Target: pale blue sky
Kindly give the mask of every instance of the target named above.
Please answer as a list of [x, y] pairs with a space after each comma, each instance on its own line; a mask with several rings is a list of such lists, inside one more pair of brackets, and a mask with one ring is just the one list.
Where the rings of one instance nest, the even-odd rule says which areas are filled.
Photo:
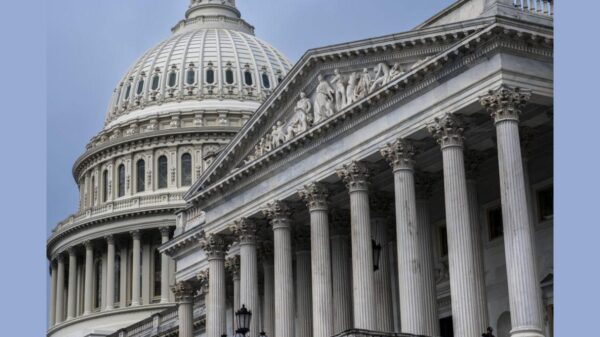
[[[47, 227], [49, 232], [59, 221], [76, 211], [78, 204], [77, 188], [71, 173], [73, 162], [83, 153], [88, 140], [101, 129], [111, 92], [131, 64], [147, 50], [170, 35], [170, 28], [182, 18], [189, 0], [107, 0], [101, 1], [53, 0], [48, 6], [47, 53], [47, 85], [48, 131], [47, 156], [48, 190]], [[452, 0], [255, 0], [237, 0], [243, 18], [256, 27], [256, 35], [276, 47], [295, 63], [307, 49], [409, 30], [453, 2]]]

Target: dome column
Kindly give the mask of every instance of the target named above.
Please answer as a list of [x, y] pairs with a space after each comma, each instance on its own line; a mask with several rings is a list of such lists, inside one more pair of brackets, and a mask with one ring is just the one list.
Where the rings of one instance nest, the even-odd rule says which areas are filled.
[[92, 313], [93, 299], [93, 269], [94, 255], [93, 246], [91, 240], [84, 243], [86, 251], [85, 275], [84, 288], [84, 311], [83, 316], [88, 315]]
[[110, 310], [114, 309], [114, 298], [115, 276], [115, 241], [113, 235], [106, 236], [107, 246], [107, 266], [106, 281], [107, 279], [106, 288], [106, 297], [105, 301], [106, 305], [104, 310]]
[[131, 232], [133, 242], [132, 271], [132, 285], [131, 306], [140, 306], [140, 290], [141, 285], [140, 274], [141, 244], [141, 234], [139, 230], [136, 230]]
[[[169, 262], [169, 257], [164, 251], [161, 255], [161, 303], [168, 303], [169, 301]], [[169, 241], [170, 230], [169, 226], [160, 228], [161, 236], [161, 243], [164, 244]]]
[[76, 292], [77, 270], [78, 272], [77, 263], [77, 257], [76, 252], [74, 247], [68, 248], [69, 258], [69, 265], [68, 286], [67, 309], [67, 320], [74, 319], [76, 314], [75, 311], [76, 303], [77, 299]]
[[57, 264], [52, 260], [50, 264], [52, 266], [50, 267], [51, 277], [50, 297], [49, 306], [49, 313], [48, 324], [50, 328], [54, 326], [56, 321], [56, 310], [55, 312], [56, 306], [56, 302], [57, 280]]
[[57, 280], [56, 303], [56, 308], [55, 315], [56, 313], [55, 323], [58, 324], [62, 323], [64, 319], [64, 302], [65, 266], [64, 256], [62, 254], [57, 257], [58, 264], [57, 275]]

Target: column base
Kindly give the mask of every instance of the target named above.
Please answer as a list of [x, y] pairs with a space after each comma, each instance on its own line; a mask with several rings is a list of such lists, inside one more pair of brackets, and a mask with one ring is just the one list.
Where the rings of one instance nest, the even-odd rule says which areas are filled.
[[510, 333], [511, 337], [545, 337], [542, 331], [542, 330], [537, 327], [519, 327], [521, 328], [516, 328], [511, 330]]

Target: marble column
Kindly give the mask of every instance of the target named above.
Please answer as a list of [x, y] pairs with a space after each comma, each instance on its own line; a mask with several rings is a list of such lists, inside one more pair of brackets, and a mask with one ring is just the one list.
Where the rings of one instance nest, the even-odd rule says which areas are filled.
[[[169, 284], [169, 257], [166, 253], [162, 253], [161, 256], [161, 303], [169, 303], [169, 293], [170, 289]], [[169, 226], [160, 228], [161, 236], [161, 243], [164, 244], [169, 241], [170, 230]]]
[[226, 333], [226, 295], [225, 272], [225, 255], [228, 245], [223, 236], [216, 234], [211, 234], [205, 239], [201, 241], [200, 246], [206, 253], [209, 266], [209, 286], [207, 320], [206, 330], [207, 332], [207, 337], [219, 337]]
[[56, 301], [57, 279], [57, 265], [52, 260], [50, 261], [51, 279], [50, 294], [49, 309], [49, 313], [48, 324], [50, 328], [55, 325], [56, 313], [55, 309], [56, 307]]
[[[258, 277], [257, 244], [256, 237], [257, 227], [255, 222], [247, 218], [243, 218], [236, 221], [231, 229], [237, 237], [240, 247], [240, 297], [241, 305], [243, 305], [250, 311], [257, 314], [259, 309]], [[253, 319], [250, 324], [250, 330], [248, 336], [253, 337], [259, 335], [259, 320]], [[241, 308], [234, 308], [235, 312]]]
[[107, 266], [106, 281], [106, 293], [105, 304], [106, 302], [105, 310], [110, 310], [114, 309], [114, 300], [115, 278], [115, 241], [114, 236], [110, 235], [106, 237], [107, 245]]
[[68, 249], [69, 257], [69, 267], [68, 286], [67, 309], [67, 320], [75, 319], [76, 313], [76, 304], [77, 298], [76, 294], [77, 286], [76, 282], [77, 280], [77, 257], [75, 249], [72, 247]]
[[426, 335], [437, 336], [440, 334], [439, 330], [436, 279], [434, 263], [433, 238], [432, 227], [429, 214], [429, 199], [431, 196], [433, 187], [436, 181], [436, 177], [430, 174], [421, 172], [415, 175], [417, 223], [421, 235], [420, 246], [423, 265], [424, 308], [427, 318], [425, 324], [426, 329], [429, 333]]
[[267, 336], [274, 336], [275, 312], [274, 289], [274, 263], [271, 248], [270, 252], [263, 257], [264, 292], [263, 297], [263, 330]]
[[479, 337], [484, 332], [480, 331], [479, 312], [486, 309], [481, 307], [481, 300], [477, 298], [477, 283], [474, 279], [476, 264], [474, 254], [475, 248], [472, 239], [472, 231], [468, 201], [465, 172], [464, 157], [464, 131], [461, 119], [456, 115], [448, 113], [436, 119], [428, 125], [428, 130], [439, 144], [442, 150], [446, 221], [447, 225], [450, 282], [453, 325], [455, 335], [467, 337]]
[[136, 230], [131, 232], [133, 244], [132, 261], [132, 283], [131, 306], [140, 306], [141, 286], [141, 279], [140, 274], [141, 260], [141, 234], [139, 230]]
[[120, 287], [119, 308], [123, 308], [127, 307], [128, 298], [127, 295], [127, 282], [128, 254], [128, 250], [127, 245], [123, 243], [120, 249]]
[[478, 312], [481, 331], [485, 331], [489, 325], [488, 315], [487, 300], [483, 254], [483, 244], [481, 236], [481, 226], [479, 220], [479, 204], [477, 192], [477, 176], [479, 172], [479, 167], [483, 159], [483, 154], [477, 151], [472, 150], [466, 152], [465, 159], [467, 179], [467, 192], [470, 214], [472, 239], [475, 249], [473, 253], [475, 262], [474, 277], [476, 284], [477, 299], [482, 302], [478, 306], [484, 309]]
[[333, 333], [338, 334], [353, 327], [352, 283], [351, 256], [349, 241], [350, 223], [349, 210], [334, 209], [332, 212], [332, 218], [331, 235], [332, 283], [333, 292], [332, 296], [334, 312], [333, 313]]
[[178, 337], [194, 337], [193, 330], [193, 300], [194, 290], [192, 286], [187, 283], [181, 282], [173, 286], [172, 290], [175, 296], [176, 301], [178, 305], [178, 312], [179, 328]]
[[375, 302], [375, 293], [374, 289], [372, 239], [370, 222], [368, 170], [366, 164], [362, 162], [353, 161], [337, 171], [337, 175], [346, 183], [350, 196], [351, 223], [353, 298], [354, 328], [376, 331]]
[[92, 242], [88, 241], [84, 243], [86, 251], [85, 277], [84, 286], [84, 311], [83, 316], [91, 314], [93, 306], [93, 279], [94, 271], [93, 273], [94, 255], [93, 247]]
[[56, 313], [55, 323], [58, 324], [62, 323], [64, 319], [64, 292], [65, 286], [64, 288], [65, 282], [65, 258], [61, 253], [57, 258], [58, 263], [57, 274], [56, 308], [55, 315]]
[[327, 187], [320, 183], [312, 183], [305, 186], [303, 190], [299, 192], [300, 196], [306, 203], [310, 213], [310, 247], [312, 291], [313, 337], [329, 337], [333, 335], [333, 300], [331, 258], [329, 219], [329, 209], [327, 201], [328, 195]]
[[[309, 238], [307, 238], [297, 246], [296, 254], [296, 323], [295, 336], [302, 336], [311, 337], [316, 329], [312, 328], [317, 325], [318, 318], [315, 313], [313, 326], [313, 313], [315, 308], [311, 301], [314, 300], [314, 292], [311, 291], [311, 254], [309, 242]], [[296, 244], [298, 239], [294, 239]]]
[[503, 224], [507, 272], [512, 329], [511, 336], [516, 337], [536, 337], [543, 336], [543, 324], [541, 320], [541, 298], [535, 259], [535, 249], [528, 208], [519, 134], [519, 118], [521, 110], [530, 98], [530, 92], [519, 89], [503, 86], [498, 89], [490, 91], [487, 95], [481, 98], [481, 104], [486, 108], [493, 118], [496, 127]]
[[233, 327], [232, 331], [236, 331], [237, 329], [235, 317], [235, 312], [241, 308], [240, 295], [240, 255], [235, 255], [235, 256], [228, 258], [225, 263], [225, 266], [227, 270], [231, 275], [233, 283], [233, 306], [232, 311], [233, 313], [232, 317]]
[[279, 201], [275, 201], [272, 203], [268, 204], [265, 213], [271, 223], [273, 230], [274, 252], [275, 308], [275, 336], [280, 337], [294, 337], [294, 298], [293, 275], [290, 210], [286, 203]]

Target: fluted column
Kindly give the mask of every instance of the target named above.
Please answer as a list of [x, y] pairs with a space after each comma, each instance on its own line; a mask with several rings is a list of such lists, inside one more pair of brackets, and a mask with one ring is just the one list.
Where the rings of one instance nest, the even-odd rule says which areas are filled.
[[175, 296], [176, 301], [178, 305], [179, 337], [194, 337], [193, 330], [193, 300], [194, 290], [192, 286], [187, 283], [181, 282], [173, 286], [172, 290]]
[[57, 258], [58, 264], [57, 273], [57, 280], [56, 303], [56, 314], [55, 323], [58, 324], [62, 323], [64, 319], [64, 295], [65, 273], [65, 258], [61, 253]]
[[311, 252], [309, 243], [310, 239], [308, 233], [304, 239], [295, 238], [294, 242], [297, 243], [296, 258], [296, 319], [296, 336], [300, 336], [311, 337], [316, 329], [312, 328], [317, 325], [318, 318], [315, 309], [314, 303], [310, 303], [314, 301], [314, 288], [311, 292]]
[[369, 173], [365, 163], [354, 161], [337, 171], [338, 176], [346, 183], [350, 196], [352, 256], [354, 327], [359, 329], [376, 330], [375, 303], [375, 294], [374, 289], [372, 240], [370, 220], [368, 181]]
[[328, 196], [328, 192], [325, 186], [319, 183], [312, 183], [305, 186], [304, 190], [300, 191], [299, 193], [306, 203], [310, 213], [310, 248], [312, 283], [313, 337], [329, 337], [333, 335], [333, 305], [332, 280], [329, 218], [329, 209], [327, 201]]
[[[169, 303], [169, 257], [164, 251], [161, 255], [161, 303]], [[164, 244], [169, 241], [170, 230], [169, 226], [160, 228], [161, 236], [161, 243]]]
[[51, 267], [50, 266], [51, 272], [51, 279], [50, 292], [49, 311], [48, 325], [51, 329], [55, 324], [56, 314], [56, 301], [57, 279], [57, 265], [51, 259], [50, 263]]
[[77, 287], [76, 283], [77, 279], [77, 259], [76, 252], [74, 248], [70, 248], [68, 251], [69, 255], [69, 271], [68, 284], [67, 307], [67, 320], [70, 320], [74, 318], [76, 314], [75, 311], [77, 298], [76, 293]]
[[290, 212], [288, 207], [284, 202], [276, 201], [267, 206], [265, 213], [270, 220], [273, 229], [274, 253], [275, 307], [275, 336], [280, 337], [294, 337], [294, 298], [292, 256]]
[[503, 86], [481, 98], [481, 102], [491, 115], [494, 120], [497, 134], [503, 225], [510, 307], [512, 328], [511, 337], [536, 337], [543, 336], [541, 317], [541, 299], [535, 260], [535, 249], [529, 216], [519, 134], [519, 117], [522, 108], [530, 98], [531, 93]]
[[232, 331], [236, 331], [238, 327], [236, 325], [235, 312], [241, 308], [240, 295], [240, 255], [235, 255], [235, 256], [228, 258], [225, 263], [225, 268], [231, 275], [233, 283], [233, 315], [232, 319], [233, 327]]
[[483, 160], [483, 154], [477, 151], [471, 150], [466, 153], [467, 193], [470, 213], [472, 242], [474, 242], [474, 249], [473, 253], [475, 262], [474, 277], [476, 284], [477, 299], [481, 302], [478, 306], [484, 310], [478, 312], [481, 331], [486, 331], [488, 324], [487, 295], [486, 293], [485, 274], [483, 256], [483, 243], [481, 237], [481, 226], [479, 220], [479, 204], [477, 192], [477, 183], [476, 179], [479, 170], [479, 166]]
[[105, 301], [106, 305], [104, 310], [110, 310], [114, 309], [114, 299], [115, 277], [115, 241], [113, 235], [106, 236], [107, 244], [107, 266], [106, 281], [107, 279], [106, 288], [106, 297]]
[[390, 214], [391, 202], [381, 191], [376, 191], [371, 194], [370, 200], [372, 213], [371, 225], [374, 240], [381, 246], [378, 269], [374, 273], [374, 281], [376, 301], [377, 331], [390, 332], [394, 332], [392, 295], [389, 260], [388, 231], [388, 219]]
[[[240, 297], [241, 305], [244, 305], [250, 311], [257, 314], [259, 309], [258, 277], [256, 232], [257, 228], [256, 224], [252, 221], [245, 218], [236, 221], [231, 229], [237, 237], [240, 247]], [[256, 319], [252, 319], [250, 325], [249, 337], [254, 337], [259, 335], [259, 321]], [[234, 309], [239, 311], [239, 308]]]
[[332, 213], [331, 249], [332, 267], [332, 282], [333, 292], [332, 297], [334, 310], [333, 315], [334, 334], [338, 334], [353, 327], [352, 283], [351, 256], [349, 241], [349, 234], [350, 220], [349, 211], [335, 210]]
[[435, 276], [432, 227], [429, 214], [429, 199], [431, 195], [435, 179], [431, 174], [420, 173], [415, 176], [417, 204], [416, 205], [418, 226], [421, 234], [420, 243], [420, 248], [422, 257], [424, 297], [424, 308], [427, 318], [425, 322], [426, 331], [428, 331], [427, 335], [436, 336], [440, 335], [439, 328], [436, 280]]
[[483, 332], [479, 330], [481, 325], [478, 312], [485, 309], [480, 307], [481, 302], [477, 297], [476, 282], [473, 277], [476, 264], [474, 256], [475, 247], [472, 240], [470, 215], [468, 204], [463, 150], [464, 142], [462, 123], [458, 116], [446, 113], [443, 117], [437, 118], [427, 127], [429, 131], [441, 147], [443, 158], [443, 170], [449, 257], [449, 265], [453, 326], [455, 335], [467, 337], [480, 337]]
[[93, 305], [93, 270], [94, 254], [92, 242], [88, 241], [84, 243], [86, 251], [85, 277], [84, 286], [84, 311], [83, 316], [91, 314]]
[[221, 235], [211, 234], [199, 244], [206, 253], [209, 264], [209, 287], [207, 321], [207, 337], [219, 337], [226, 333], [226, 295], [225, 272], [225, 253], [228, 248], [228, 244]]
[[136, 230], [131, 232], [133, 244], [132, 261], [132, 283], [131, 306], [140, 306], [141, 286], [140, 272], [141, 246], [141, 234], [139, 230]]

